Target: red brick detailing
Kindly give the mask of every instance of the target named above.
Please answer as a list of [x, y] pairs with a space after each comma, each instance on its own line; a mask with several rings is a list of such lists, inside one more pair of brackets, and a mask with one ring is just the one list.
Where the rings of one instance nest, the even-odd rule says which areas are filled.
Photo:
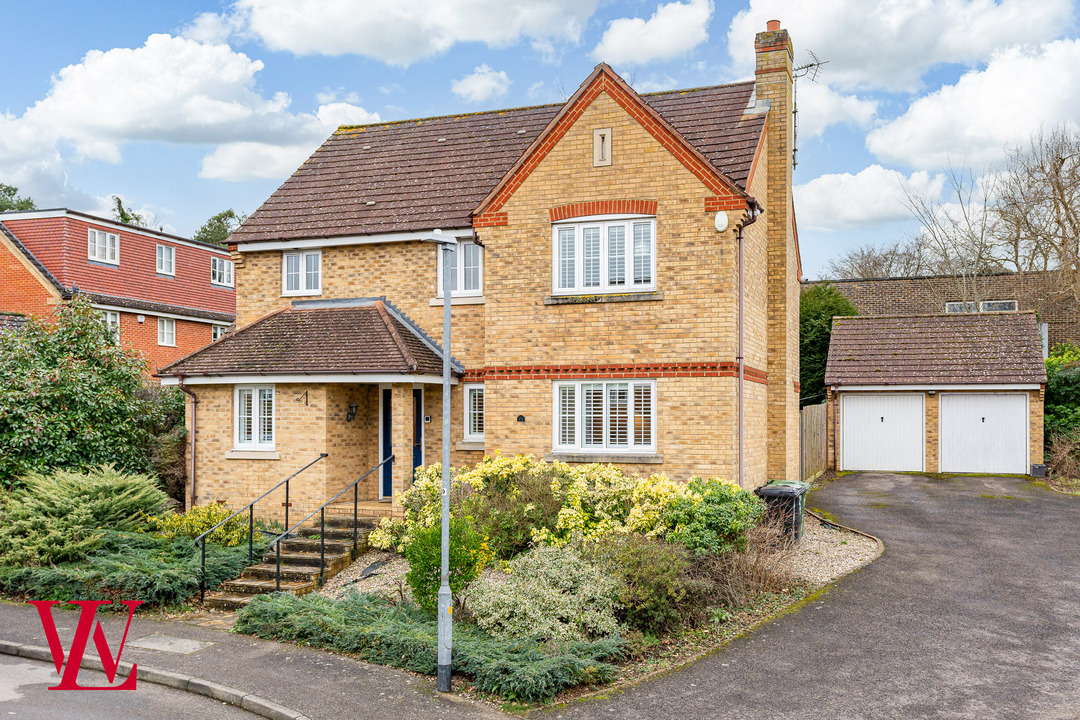
[[473, 228], [500, 226], [508, 225], [508, 217], [507, 213], [489, 212], [473, 217]]
[[704, 210], [707, 212], [747, 210], [747, 203], [745, 199], [735, 196], [727, 196], [725, 197], [706, 197], [704, 201]]
[[793, 381], [793, 389], [795, 393], [800, 394], [801, 394], [801, 384], [797, 381]]
[[474, 369], [472, 370], [465, 370], [464, 374], [462, 378], [462, 382], [470, 383], [473, 382], [484, 382], [484, 369]]
[[[489, 380], [540, 379], [560, 380], [677, 377], [738, 377], [738, 364], [734, 362], [702, 362], [698, 363], [649, 363], [598, 365], [549, 365], [490, 367], [466, 372], [466, 380], [480, 381]], [[767, 372], [749, 367], [744, 367], [745, 379], [757, 383], [767, 384]]]
[[658, 141], [666, 149], [709, 188], [719, 195], [727, 195], [737, 191], [736, 187], [697, 153], [653, 111], [628, 91], [605, 70], [601, 70], [589, 86], [585, 87], [572, 105], [567, 106], [553, 127], [540, 137], [529, 155], [523, 158], [500, 183], [497, 190], [479, 210], [478, 219], [499, 210], [509, 199], [581, 116], [592, 101], [604, 91]]
[[654, 200], [612, 200], [610, 201], [582, 202], [570, 204], [554, 208], [549, 210], [550, 220], [554, 222], [576, 217], [619, 214], [650, 215], [656, 215], [658, 202]]

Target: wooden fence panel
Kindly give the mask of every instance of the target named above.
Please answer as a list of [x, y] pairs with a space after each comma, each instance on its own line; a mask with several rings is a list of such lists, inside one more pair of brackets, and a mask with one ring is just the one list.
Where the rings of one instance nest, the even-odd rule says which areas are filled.
[[815, 405], [809, 405], [801, 409], [800, 425], [801, 435], [801, 477], [806, 480], [815, 476], [826, 468], [827, 457], [826, 436], [826, 403]]

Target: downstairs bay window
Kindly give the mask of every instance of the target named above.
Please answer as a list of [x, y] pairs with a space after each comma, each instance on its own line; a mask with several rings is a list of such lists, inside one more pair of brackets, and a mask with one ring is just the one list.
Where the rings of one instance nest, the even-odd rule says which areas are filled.
[[553, 450], [557, 452], [601, 453], [628, 453], [651, 454], [656, 452], [656, 419], [655, 380], [620, 380], [616, 381], [579, 381], [554, 383], [554, 419]]
[[234, 398], [234, 446], [235, 450], [274, 451], [274, 443], [274, 386], [236, 386]]

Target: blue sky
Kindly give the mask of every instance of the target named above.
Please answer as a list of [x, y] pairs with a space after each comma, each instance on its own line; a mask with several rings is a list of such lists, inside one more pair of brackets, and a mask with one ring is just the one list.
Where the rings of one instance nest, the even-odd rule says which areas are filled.
[[948, 165], [972, 164], [978, 174], [993, 172], [1010, 144], [1022, 143], [1036, 130], [1080, 118], [1080, 47], [1070, 0], [752, 0], [742, 3], [701, 0], [603, 2], [599, 0], [272, 0], [74, 3], [45, 1], [5, 4], [5, 37], [0, 58], [7, 70], [0, 98], [0, 182], [17, 185], [42, 207], [62, 206], [107, 214], [108, 197], [118, 193], [129, 206], [148, 212], [167, 230], [188, 235], [220, 209], [252, 212], [339, 123], [391, 120], [560, 101], [573, 92], [599, 59], [609, 62], [641, 92], [725, 83], [751, 77], [753, 34], [775, 17], [792, 33], [798, 65], [811, 61], [810, 51], [825, 62], [816, 81], [800, 80], [796, 206], [805, 276], [816, 278], [829, 258], [852, 245], [887, 242], [917, 231], [904, 204], [905, 187], [924, 194], [941, 194]]

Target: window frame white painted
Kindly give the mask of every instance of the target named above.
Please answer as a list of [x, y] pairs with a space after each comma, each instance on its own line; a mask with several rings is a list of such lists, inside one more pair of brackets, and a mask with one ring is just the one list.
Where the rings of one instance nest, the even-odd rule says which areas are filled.
[[[566, 381], [554, 381], [552, 385], [552, 452], [597, 455], [654, 455], [658, 453], [658, 428], [657, 423], [658, 413], [657, 386], [655, 378], [635, 378], [621, 379], [597, 378], [593, 379]], [[583, 385], [601, 385], [603, 398], [602, 422], [604, 441], [603, 447], [585, 444], [583, 440], [584, 424]], [[610, 394], [608, 388], [612, 385], [627, 385], [627, 445], [610, 445]], [[650, 391], [650, 408], [649, 419], [650, 441], [647, 445], [634, 444], [636, 410], [633, 389], [645, 385]], [[560, 403], [560, 390], [565, 387], [575, 387], [574, 434], [574, 444], [561, 443], [562, 418]]]
[[[482, 297], [484, 284], [484, 247], [470, 239], [459, 239], [457, 244], [450, 246], [456, 257], [455, 262], [455, 271], [451, 293], [451, 298], [466, 297]], [[465, 268], [461, 257], [457, 257], [457, 253], [465, 251], [461, 248], [466, 245], [470, 245], [476, 248], [479, 254], [479, 266], [478, 270], [479, 278], [478, 287], [473, 289], [465, 289]], [[443, 274], [444, 254], [441, 247], [437, 247], [436, 298], [443, 298]]]
[[[945, 303], [944, 312], [947, 314], [966, 314], [978, 312], [978, 304], [970, 301], [952, 301]], [[963, 309], [950, 309], [950, 307], [957, 308], [965, 308]]]
[[106, 310], [102, 310], [101, 313], [107, 328], [112, 331], [114, 343], [119, 345], [120, 341], [121, 327], [120, 323], [121, 321], [120, 313], [116, 311]]
[[[119, 266], [119, 234], [93, 228], [88, 228], [88, 261]], [[104, 247], [104, 255], [100, 256], [97, 251]], [[103, 244], [99, 243], [99, 238], [103, 238]]]
[[[979, 312], [1014, 312], [1018, 311], [1018, 301], [1014, 299], [1007, 300], [988, 300], [979, 302]], [[1010, 309], [986, 310], [987, 305], [993, 303], [1011, 303], [1012, 307]]]
[[[210, 279], [211, 285], [232, 288], [235, 286], [234, 270], [234, 262], [229, 259], [211, 256], [211, 270]], [[220, 281], [215, 280], [215, 265], [221, 264], [223, 272], [219, 270], [218, 275], [223, 275], [225, 279]]]
[[[157, 274], [171, 276], [175, 277], [175, 248], [167, 245], [156, 244], [156, 270]], [[163, 261], [168, 256], [168, 269], [165, 269]]]
[[[610, 216], [596, 216], [586, 219], [580, 218], [552, 223], [552, 296], [605, 295], [655, 291], [657, 287], [657, 237], [655, 216], [639, 216], [614, 215]], [[635, 243], [634, 228], [638, 225], [648, 225], [650, 234], [649, 259], [649, 283], [635, 283]], [[598, 278], [596, 286], [585, 286], [585, 229], [599, 228]], [[611, 284], [612, 268], [610, 262], [610, 227], [624, 226], [622, 271], [625, 283], [617, 285]], [[562, 287], [563, 267], [561, 263], [561, 230], [574, 229], [574, 283], [572, 287]]]
[[211, 327], [212, 342], [219, 339], [227, 333], [230, 326], [229, 325], [213, 324]]
[[[283, 251], [281, 256], [282, 280], [282, 296], [313, 296], [322, 294], [321, 248], [311, 250]], [[296, 256], [298, 260], [299, 281], [297, 290], [289, 290], [288, 285], [288, 258]], [[314, 256], [318, 258], [318, 286], [313, 288], [308, 286], [307, 257]]]
[[[176, 319], [157, 316], [158, 341], [158, 345], [165, 347], [176, 347]], [[171, 334], [171, 342], [167, 342], [170, 338]]]
[[478, 390], [481, 394], [481, 405], [479, 414], [484, 427], [486, 430], [486, 396], [484, 383], [463, 383], [464, 411], [463, 442], [484, 442], [484, 431], [478, 434], [471, 432], [473, 416], [472, 393]]
[[[234, 437], [233, 450], [272, 452], [276, 450], [276, 386], [272, 384], [234, 385], [233, 421]], [[248, 391], [252, 393], [252, 425], [251, 440], [247, 442], [241, 441], [240, 423], [241, 413], [240, 397], [242, 391]], [[270, 393], [270, 442], [262, 442], [259, 430], [262, 418], [261, 393], [267, 389]]]

